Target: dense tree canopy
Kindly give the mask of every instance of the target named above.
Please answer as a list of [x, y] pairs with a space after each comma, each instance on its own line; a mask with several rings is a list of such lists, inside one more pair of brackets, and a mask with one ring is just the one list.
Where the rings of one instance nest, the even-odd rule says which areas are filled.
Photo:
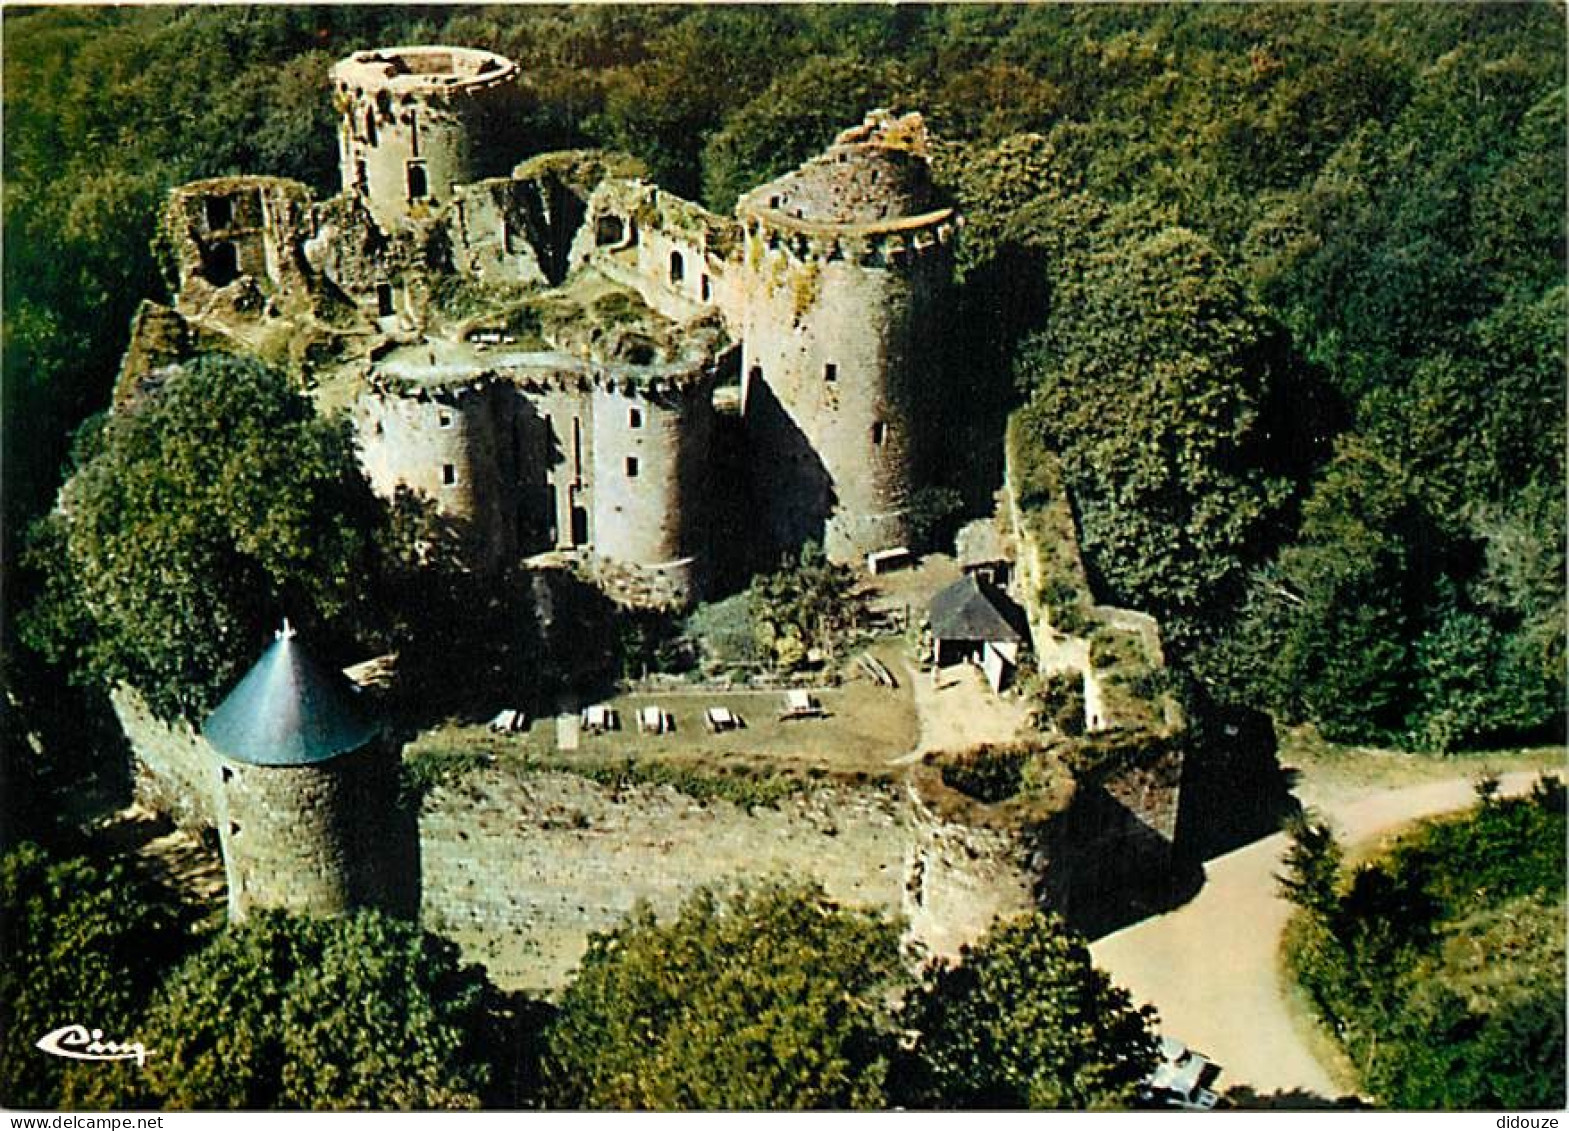
[[1428, 823], [1402, 839], [1392, 850], [1348, 872], [1340, 867], [1339, 847], [1323, 825], [1306, 821], [1296, 827], [1283, 885], [1289, 897], [1303, 909], [1288, 934], [1288, 962], [1331, 1032], [1344, 1045], [1369, 1094], [1391, 1107], [1413, 1109], [1562, 1108], [1565, 1096], [1565, 948], [1565, 794], [1561, 781], [1542, 780], [1528, 797], [1499, 799], [1495, 782], [1483, 782], [1477, 807], [1460, 817]]
[[779, 666], [788, 669], [805, 663], [813, 651], [832, 656], [846, 633], [858, 627], [864, 614], [864, 597], [857, 592], [857, 579], [850, 568], [828, 561], [819, 546], [809, 543], [801, 552], [796, 563], [755, 579], [749, 593], [749, 608], [756, 642], [760, 650]]
[[81, 858], [56, 859], [35, 844], [23, 843], [0, 858], [0, 1102], [13, 1109], [70, 1106], [92, 1094], [94, 1065], [84, 1066], [44, 1054], [33, 1046], [46, 1034], [71, 1023], [100, 1029], [114, 1041], [141, 1040], [140, 1013], [164, 972], [189, 945], [183, 925], [157, 902], [122, 868], [102, 869]]
[[253, 361], [212, 355], [193, 362], [152, 396], [94, 426], [79, 440], [79, 465], [59, 508], [36, 534], [35, 558], [47, 576], [47, 598], [32, 611], [27, 628], [34, 644], [107, 684], [128, 680], [165, 716], [209, 709], [252, 659], [280, 616], [286, 615], [324, 642], [338, 638], [364, 604], [380, 511], [357, 466], [346, 422], [322, 421], [282, 375]]
[[1019, 355], [1020, 379], [1032, 393], [1027, 418], [1037, 441], [1058, 450], [1077, 509], [1084, 553], [1113, 600], [1155, 612], [1166, 622], [1167, 635], [1180, 640], [1224, 607], [1241, 586], [1247, 566], [1269, 548], [1271, 527], [1290, 486], [1283, 477], [1271, 474], [1267, 404], [1288, 378], [1277, 340], [1213, 247], [1190, 230], [1150, 225], [1148, 219], [1111, 217], [1082, 254], [1064, 253], [1052, 266], [1051, 311], [1043, 333], [1025, 343]]
[[226, 930], [171, 973], [149, 1006], [141, 1027], [146, 1044], [159, 1050], [140, 1074], [121, 1077], [129, 1093], [120, 1099], [176, 1109], [432, 1109], [477, 1107], [496, 1050], [484, 1048], [488, 985], [480, 968], [462, 965], [455, 945], [401, 921], [370, 912], [323, 920], [264, 911]]
[[686, 902], [676, 918], [660, 923], [645, 907], [611, 933], [595, 935], [547, 1037], [548, 1100], [555, 1106], [600, 1109], [757, 1109], [883, 1108], [889, 1102], [887, 1076], [896, 1041], [885, 999], [902, 979], [897, 929], [875, 913], [839, 908], [814, 888], [765, 887], [721, 897], [705, 891]]

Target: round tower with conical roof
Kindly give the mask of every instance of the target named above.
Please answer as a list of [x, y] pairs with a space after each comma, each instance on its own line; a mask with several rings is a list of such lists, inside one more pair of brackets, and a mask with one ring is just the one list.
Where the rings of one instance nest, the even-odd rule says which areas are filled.
[[342, 674], [324, 667], [308, 655], [286, 622], [273, 643], [204, 724], [202, 733], [217, 759], [216, 814], [227, 878], [229, 918], [236, 922], [258, 907], [316, 914], [337, 914], [358, 906], [386, 906], [391, 888], [384, 880], [387, 845], [381, 842], [396, 800], [397, 760], [358, 700], [358, 692]]
[[909, 538], [908, 507], [917, 472], [922, 412], [938, 376], [939, 329], [950, 301], [956, 215], [938, 201], [930, 180], [926, 130], [920, 115], [873, 111], [860, 126], [844, 131], [820, 157], [742, 197], [736, 210], [744, 232], [743, 409], [754, 450], [761, 501], [780, 550], [819, 540], [832, 561], [855, 562], [868, 553], [905, 544]]

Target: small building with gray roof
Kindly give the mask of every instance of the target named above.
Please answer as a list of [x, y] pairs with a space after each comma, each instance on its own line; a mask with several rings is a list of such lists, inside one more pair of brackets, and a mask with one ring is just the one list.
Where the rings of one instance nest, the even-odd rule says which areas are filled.
[[998, 588], [976, 574], [965, 576], [938, 592], [931, 602], [928, 617], [932, 639], [934, 665], [941, 667], [967, 660], [981, 664], [994, 690], [1000, 690], [1018, 661], [1020, 649], [1029, 643], [1028, 629], [1022, 610]]

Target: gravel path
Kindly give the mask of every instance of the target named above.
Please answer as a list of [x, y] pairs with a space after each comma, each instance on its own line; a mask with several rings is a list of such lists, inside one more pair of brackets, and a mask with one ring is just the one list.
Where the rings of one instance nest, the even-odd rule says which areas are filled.
[[889, 765], [905, 765], [917, 762], [929, 751], [962, 751], [984, 744], [1000, 744], [1015, 740], [1026, 726], [1029, 708], [1021, 698], [994, 694], [979, 667], [966, 663], [927, 672], [913, 671], [906, 664], [906, 676], [910, 681], [920, 725], [920, 734], [916, 749], [889, 760]]
[[[1260, 1094], [1283, 1092], [1334, 1098], [1338, 1092], [1299, 1034], [1286, 1005], [1277, 967], [1280, 939], [1292, 907], [1276, 895], [1274, 876], [1287, 838], [1279, 833], [1213, 860], [1205, 866], [1205, 885], [1194, 899], [1177, 910], [1136, 924], [1092, 944], [1095, 962], [1132, 993], [1136, 1002], [1152, 1002], [1160, 1012], [1162, 1032], [1187, 1042], [1222, 1065], [1221, 1089], [1247, 1084]], [[1297, 792], [1303, 803], [1326, 817], [1346, 845], [1369, 839], [1417, 819], [1465, 808], [1475, 799], [1470, 777], [1349, 797], [1316, 791], [1309, 783]], [[1522, 771], [1502, 777], [1503, 793], [1527, 791], [1537, 774]]]

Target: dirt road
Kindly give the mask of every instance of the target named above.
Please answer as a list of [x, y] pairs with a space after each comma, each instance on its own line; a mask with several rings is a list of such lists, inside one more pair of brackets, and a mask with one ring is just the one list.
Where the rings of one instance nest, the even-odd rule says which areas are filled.
[[[1208, 862], [1200, 895], [1176, 911], [1149, 919], [1099, 940], [1091, 947], [1096, 963], [1132, 992], [1136, 1002], [1154, 1004], [1160, 1012], [1162, 1033], [1182, 1039], [1223, 1066], [1220, 1088], [1245, 1084], [1262, 1094], [1287, 1092], [1334, 1098], [1338, 1092], [1297, 1031], [1285, 1003], [1276, 962], [1281, 936], [1292, 908], [1276, 894], [1274, 878], [1287, 839], [1280, 833]], [[1301, 801], [1327, 818], [1346, 845], [1366, 840], [1416, 819], [1465, 808], [1475, 799], [1470, 777], [1355, 796], [1316, 792], [1309, 784], [1297, 792]], [[1537, 775], [1523, 772], [1503, 776], [1503, 793], [1526, 791]]]

